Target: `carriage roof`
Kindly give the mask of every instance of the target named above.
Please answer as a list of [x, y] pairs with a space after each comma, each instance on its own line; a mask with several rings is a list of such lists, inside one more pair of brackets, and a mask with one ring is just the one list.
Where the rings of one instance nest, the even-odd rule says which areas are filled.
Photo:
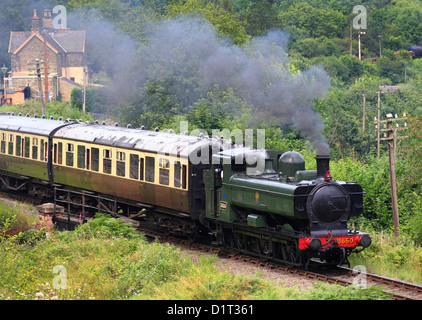
[[186, 135], [159, 131], [152, 131], [140, 129], [102, 125], [95, 122], [84, 122], [73, 120], [54, 120], [24, 116], [16, 116], [3, 113], [0, 117], [0, 129], [32, 134], [36, 134], [48, 136], [54, 131], [54, 137], [84, 142], [136, 150], [146, 152], [157, 153], [187, 157], [194, 152], [197, 153], [199, 149], [212, 148], [212, 152], [220, 151], [222, 141], [219, 139]]
[[4, 115], [0, 115], [0, 130], [4, 130], [20, 132], [25, 133], [36, 134], [48, 136], [52, 131], [66, 124], [66, 121], [53, 120], [45, 119], [22, 116]]
[[127, 128], [123, 127], [108, 126], [92, 123], [80, 123], [72, 125], [66, 126], [60, 129], [55, 133], [55, 137], [75, 140], [130, 149], [138, 150], [146, 152], [167, 154], [174, 155], [178, 155], [186, 157], [197, 149], [207, 147], [210, 143], [208, 138], [203, 138], [192, 136], [166, 132], [151, 131], [140, 129]]

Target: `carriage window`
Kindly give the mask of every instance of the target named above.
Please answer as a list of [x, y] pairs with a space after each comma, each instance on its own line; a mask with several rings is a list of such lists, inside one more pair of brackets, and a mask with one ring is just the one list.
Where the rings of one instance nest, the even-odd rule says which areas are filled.
[[1, 147], [0, 152], [2, 153], [6, 153], [6, 135], [7, 134], [3, 133], [1, 135]]
[[187, 188], [187, 167], [188, 166], [184, 165], [182, 167], [182, 188], [185, 189]]
[[44, 139], [41, 139], [40, 144], [40, 160], [43, 161], [44, 161]]
[[116, 162], [116, 175], [124, 177], [125, 175], [125, 153], [123, 152], [118, 152], [120, 151], [116, 152], [116, 157], [117, 161]]
[[[8, 153], [9, 155], [13, 155], [13, 142], [11, 141], [9, 141], [8, 146]], [[20, 151], [20, 147], [19, 145], [19, 149]], [[20, 152], [19, 153], [20, 155]]]
[[48, 161], [48, 142], [44, 142], [44, 161]]
[[159, 167], [162, 168], [169, 168], [169, 160], [165, 159], [159, 159]]
[[66, 165], [69, 166], [73, 166], [74, 162], [74, 159], [73, 154], [74, 148], [73, 144], [67, 144], [66, 159]]
[[111, 174], [112, 163], [111, 154], [111, 150], [109, 150], [105, 149], [104, 151], [103, 149], [103, 172], [107, 174]]
[[99, 149], [97, 148], [91, 148], [91, 167], [93, 171], [99, 171]]
[[169, 170], [167, 169], [160, 168], [159, 171], [159, 183], [165, 185], [169, 185]]
[[[63, 152], [63, 144], [62, 142], [58, 142], [58, 156], [57, 161], [58, 159], [58, 164], [62, 164]], [[43, 140], [41, 140], [42, 142], [43, 145]]]
[[24, 157], [29, 158], [30, 156], [30, 139], [29, 137], [25, 137], [24, 144]]
[[90, 153], [90, 149], [88, 149], [90, 148], [86, 149], [86, 169], [89, 170], [90, 170], [90, 163], [91, 165], [90, 160], [91, 160]]
[[134, 179], [138, 179], [139, 177], [139, 156], [134, 154], [130, 154], [130, 178]]
[[[19, 156], [21, 155], [21, 136], [16, 136], [16, 155]], [[11, 134], [9, 138], [9, 154], [13, 154], [11, 153], [10, 152], [10, 148], [14, 149], [13, 148], [13, 137]]]
[[1, 145], [0, 152], [2, 153], [6, 153], [6, 135], [7, 134], [3, 133], [1, 135]]
[[33, 138], [32, 141], [32, 159], [35, 159], [36, 161], [38, 154], [38, 138]]
[[85, 169], [85, 146], [78, 146], [77, 149], [78, 149], [77, 156], [77, 164], [78, 168], [83, 169]]
[[57, 146], [56, 142], [53, 146], [53, 162], [56, 163], [57, 163]]
[[155, 178], [155, 158], [151, 157], [146, 157], [146, 161], [145, 176], [145, 180], [149, 182], [154, 182]]
[[174, 166], [174, 187], [180, 188], [181, 184], [181, 165], [179, 161], [175, 161]]
[[[14, 136], [11, 134], [9, 134], [8, 150], [8, 154], [11, 155], [13, 155], [13, 141]], [[20, 144], [19, 146], [19, 156], [20, 154]], [[17, 141], [18, 139], [21, 136], [17, 136]]]
[[116, 154], [116, 160], [121, 161], [125, 161], [125, 154], [126, 153], [117, 151]]
[[159, 183], [165, 185], [169, 185], [169, 160], [165, 159], [159, 159], [159, 168], [160, 166], [159, 173]]
[[140, 176], [139, 178], [140, 180], [144, 180], [144, 158], [141, 158], [140, 161]]

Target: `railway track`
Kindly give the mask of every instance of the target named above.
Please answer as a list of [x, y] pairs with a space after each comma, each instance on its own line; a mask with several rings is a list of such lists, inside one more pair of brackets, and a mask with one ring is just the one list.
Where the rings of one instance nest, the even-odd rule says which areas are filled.
[[[411, 283], [404, 281], [383, 276], [373, 274], [346, 267], [331, 267], [321, 266], [321, 263], [313, 262], [307, 270], [299, 268], [290, 267], [269, 261], [263, 261], [253, 257], [233, 252], [226, 249], [214, 247], [210, 245], [189, 240], [182, 239], [146, 229], [137, 226], [138, 231], [149, 237], [161, 240], [159, 241], [170, 243], [189, 250], [206, 253], [215, 254], [221, 258], [231, 259], [245, 263], [254, 265], [258, 267], [265, 268], [286, 274], [299, 277], [303, 277], [308, 279], [346, 286], [352, 285], [361, 284], [363, 279], [366, 284], [381, 285], [385, 287], [384, 291], [392, 294], [392, 299], [397, 300], [422, 300], [422, 285]], [[9, 202], [14, 201], [39, 205], [40, 200], [14, 193], [0, 192], [0, 198]]]
[[294, 276], [345, 286], [354, 285], [360, 286], [373, 284], [374, 285], [382, 285], [385, 287], [384, 291], [391, 294], [393, 300], [422, 300], [422, 285], [412, 283], [379, 275], [368, 273], [351, 268], [337, 266], [333, 267], [321, 266], [322, 263], [314, 262], [308, 270], [304, 269], [285, 266], [269, 261], [263, 261], [250, 256], [240, 254], [208, 245], [190, 241], [170, 236], [163, 235], [149, 230], [138, 228], [139, 231], [147, 236], [160, 239], [162, 241], [169, 243], [191, 250], [207, 253], [215, 254], [222, 258], [231, 259], [254, 265], [258, 267], [266, 268]]

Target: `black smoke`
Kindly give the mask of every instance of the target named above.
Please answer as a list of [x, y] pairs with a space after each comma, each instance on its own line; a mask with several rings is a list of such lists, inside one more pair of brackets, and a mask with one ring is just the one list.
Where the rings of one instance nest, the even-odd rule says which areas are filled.
[[[156, 21], [146, 19], [143, 23], [143, 41], [136, 41], [102, 19], [82, 19], [78, 17], [79, 27], [87, 30], [88, 37], [87, 46], [90, 51], [90, 61], [93, 66], [104, 69], [112, 78], [113, 96], [125, 101], [136, 101], [136, 95], [151, 82], [167, 83], [171, 94], [175, 95], [186, 106], [190, 106], [203, 97], [216, 86], [222, 90], [232, 89], [236, 95], [254, 107], [257, 113], [264, 115], [271, 121], [276, 120], [281, 125], [293, 125], [299, 129], [303, 137], [311, 142], [313, 149], [319, 154], [329, 154], [329, 149], [322, 132], [324, 126], [321, 117], [313, 110], [315, 98], [322, 98], [327, 92], [330, 86], [330, 78], [325, 70], [318, 65], [302, 72], [292, 72], [286, 48], [289, 41], [288, 33], [280, 31], [271, 31], [265, 36], [255, 38], [241, 47], [234, 44], [226, 37], [218, 36], [215, 28], [206, 19], [179, 16], [172, 19]], [[88, 16], [92, 17], [92, 11]]]

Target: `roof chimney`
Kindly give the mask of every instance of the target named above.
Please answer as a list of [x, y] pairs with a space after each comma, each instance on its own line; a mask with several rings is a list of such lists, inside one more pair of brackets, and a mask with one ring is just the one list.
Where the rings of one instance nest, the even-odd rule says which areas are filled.
[[36, 9], [34, 9], [34, 16], [32, 18], [32, 26], [31, 31], [35, 32], [40, 30], [39, 17], [37, 15]]
[[43, 29], [51, 29], [53, 28], [52, 11], [48, 9], [46, 9], [44, 10], [43, 23]]

